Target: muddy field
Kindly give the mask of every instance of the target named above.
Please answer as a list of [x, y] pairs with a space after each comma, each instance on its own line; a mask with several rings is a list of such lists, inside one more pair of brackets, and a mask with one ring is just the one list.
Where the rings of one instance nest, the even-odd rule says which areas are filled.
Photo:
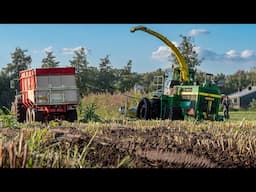
[[196, 124], [192, 122], [173, 122], [166, 121], [162, 122], [138, 122], [103, 124], [78, 124], [51, 126], [36, 125], [29, 128], [14, 129], [10, 128], [1, 128], [0, 135], [0, 167], [51, 167], [64, 168], [68, 167], [105, 168], [117, 168], [121, 167], [130, 168], [221, 168], [256, 167], [256, 147], [255, 126], [253, 122], [235, 123], [204, 123]]

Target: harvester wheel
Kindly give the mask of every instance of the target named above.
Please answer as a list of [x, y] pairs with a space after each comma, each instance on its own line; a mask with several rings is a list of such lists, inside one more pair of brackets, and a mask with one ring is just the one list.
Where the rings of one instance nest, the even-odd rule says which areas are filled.
[[151, 102], [151, 118], [154, 119], [159, 119], [160, 117], [160, 99], [158, 98], [154, 98], [150, 100]]
[[151, 104], [148, 98], [144, 98], [142, 99], [141, 99], [138, 105], [137, 113], [137, 117], [140, 119], [142, 119], [147, 120], [151, 118], [150, 113], [151, 108]]
[[183, 117], [182, 111], [180, 107], [172, 107], [170, 108], [169, 119], [172, 120], [184, 120], [184, 115]]

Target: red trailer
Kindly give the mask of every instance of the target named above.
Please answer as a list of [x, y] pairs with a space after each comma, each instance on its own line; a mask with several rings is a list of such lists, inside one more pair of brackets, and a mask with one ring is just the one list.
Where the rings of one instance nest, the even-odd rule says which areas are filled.
[[32, 69], [20, 71], [19, 75], [20, 89], [20, 95], [16, 96], [12, 106], [12, 110], [16, 116], [18, 121], [21, 122], [47, 121], [55, 119], [59, 119], [66, 120], [72, 122], [77, 120], [77, 114], [76, 110], [79, 100], [79, 94], [78, 89], [76, 85], [75, 72], [75, 67], [64, 67], [62, 68], [42, 68]]

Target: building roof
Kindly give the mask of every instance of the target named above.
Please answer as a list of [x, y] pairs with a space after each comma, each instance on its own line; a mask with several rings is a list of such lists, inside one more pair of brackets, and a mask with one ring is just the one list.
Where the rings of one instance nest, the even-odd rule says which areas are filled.
[[256, 92], [256, 86], [252, 86], [250, 90], [249, 89], [249, 88], [244, 89], [241, 91], [233, 93], [227, 96], [232, 97], [241, 97], [252, 93]]

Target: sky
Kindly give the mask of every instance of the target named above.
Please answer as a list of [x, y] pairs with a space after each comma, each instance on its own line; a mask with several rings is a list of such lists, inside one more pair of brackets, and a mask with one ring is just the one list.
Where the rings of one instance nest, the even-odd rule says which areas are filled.
[[198, 69], [206, 72], [215, 74], [219, 73], [230, 74], [234, 73], [239, 70], [249, 70], [256, 65], [256, 24], [145, 24], [141, 23], [139, 24], [0, 24], [0, 68], [4, 67], [11, 62], [11, 53], [13, 53], [16, 47], [27, 50], [26, 54], [31, 56], [32, 60], [31, 68], [40, 67], [42, 59], [46, 56], [45, 51], [52, 51], [57, 61], [60, 61], [60, 66], [67, 66], [74, 55], [74, 51], [82, 47], [86, 48], [87, 58], [90, 66], [98, 67], [101, 58], [103, 58], [108, 54], [113, 68], [122, 68], [132, 59], [132, 71], [140, 73], [153, 71], [159, 68], [166, 69], [171, 65], [168, 59], [171, 53], [167, 46], [162, 41], [151, 35], [142, 31], [130, 32], [131, 28], [138, 25], [142, 25], [151, 29], [165, 36], [177, 46], [181, 41], [180, 35], [184, 35], [191, 36], [195, 46], [195, 50], [203, 61]]

